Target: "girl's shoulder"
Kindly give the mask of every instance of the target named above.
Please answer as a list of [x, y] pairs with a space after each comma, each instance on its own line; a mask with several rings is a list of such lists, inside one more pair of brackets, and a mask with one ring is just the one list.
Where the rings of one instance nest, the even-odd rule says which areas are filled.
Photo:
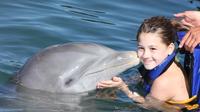
[[171, 83], [171, 81], [176, 81], [182, 79], [184, 76], [184, 74], [180, 67], [175, 63], [171, 63], [173, 64], [161, 75], [160, 76], [159, 78], [158, 76], [158, 81], [161, 82]]
[[166, 90], [169, 88], [171, 88], [176, 87], [177, 83], [181, 83], [183, 81], [184, 77], [183, 73], [179, 67], [174, 63], [167, 69], [169, 70], [167, 70], [154, 81], [152, 86], [159, 86], [157, 87], [162, 88]]
[[180, 70], [174, 70], [174, 68], [172, 68], [174, 65], [173, 66], [168, 68], [168, 70], [167, 70], [155, 80], [154, 81], [152, 85], [151, 91], [151, 95], [155, 97], [160, 100], [164, 101], [168, 101], [166, 100], [173, 98], [176, 91], [178, 87], [177, 85], [177, 81], [180, 82], [177, 80], [180, 80], [179, 74], [182, 74], [178, 71]]

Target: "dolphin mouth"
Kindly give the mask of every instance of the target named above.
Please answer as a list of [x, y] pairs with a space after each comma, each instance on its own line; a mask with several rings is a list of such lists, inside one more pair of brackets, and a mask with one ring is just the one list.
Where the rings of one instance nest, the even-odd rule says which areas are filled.
[[[128, 62], [130, 63], [120, 64], [112, 66], [106, 67], [97, 71], [91, 72], [84, 75], [84, 76], [88, 76], [94, 74], [105, 71], [112, 68], [116, 68], [122, 66], [130, 65], [134, 62]], [[133, 64], [133, 66], [134, 66], [134, 65]]]
[[[94, 77], [96, 73], [97, 74], [101, 72], [103, 72], [109, 69], [115, 68], [123, 66], [134, 65], [131, 63], [135, 63], [131, 61], [127, 63], [118, 64], [113, 66], [109, 66], [96, 71], [87, 73], [84, 74], [84, 73], [78, 78], [79, 77], [75, 78], [70, 78], [64, 81], [66, 82], [64, 84], [66, 88], [66, 86], [69, 87], [75, 83], [76, 81], [86, 77], [89, 77], [94, 75]], [[91, 68], [86, 68], [89, 69]]]
[[[78, 83], [80, 82], [81, 86], [86, 88], [88, 86], [84, 86], [86, 82], [87, 83], [93, 84], [96, 83], [98, 81], [107, 79], [112, 77], [118, 75], [128, 69], [135, 66], [140, 62], [135, 53], [129, 52], [131, 53], [125, 54], [127, 55], [122, 55], [122, 57], [116, 55], [116, 57], [104, 57], [106, 58], [105, 62], [107, 61], [111, 61], [110, 63], [106, 63], [98, 69], [94, 69], [94, 67], [98, 66], [100, 62], [102, 64], [104, 61], [104, 59], [102, 63], [102, 61], [95, 62], [93, 61], [86, 66], [84, 66], [84, 70], [76, 77], [69, 77], [64, 79], [67, 79], [63, 82], [65, 86], [63, 87], [67, 88], [71, 86], [72, 85], [76, 85], [77, 81]], [[84, 82], [81, 83], [79, 80], [83, 80], [81, 79], [88, 79], [88, 81]], [[100, 74], [106, 74], [104, 75], [98, 75]], [[114, 59], [113, 61], [111, 60]]]
[[[91, 76], [92, 74], [96, 74], [102, 72], [103, 72], [109, 69], [121, 67], [123, 68], [127, 68], [127, 69], [135, 66], [139, 64], [140, 61], [136, 54], [136, 52], [128, 51], [127, 53], [129, 54], [128, 58], [122, 58], [124, 57], [121, 58], [119, 57], [121, 61], [121, 62], [117, 64], [118, 63], [111, 65], [113, 66], [106, 66], [101, 68], [103, 69], [99, 69], [99, 70], [87, 73], [86, 74], [81, 76], [81, 77], [86, 76]], [[126, 66], [128, 67], [125, 67]]]

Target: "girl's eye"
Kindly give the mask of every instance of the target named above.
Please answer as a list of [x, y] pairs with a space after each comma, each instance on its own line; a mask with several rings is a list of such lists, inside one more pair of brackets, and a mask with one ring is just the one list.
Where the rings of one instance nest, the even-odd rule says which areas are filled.
[[153, 51], [158, 49], [154, 48], [150, 48], [150, 50], [154, 50]]
[[142, 47], [138, 47], [138, 50], [144, 50], [144, 48]]

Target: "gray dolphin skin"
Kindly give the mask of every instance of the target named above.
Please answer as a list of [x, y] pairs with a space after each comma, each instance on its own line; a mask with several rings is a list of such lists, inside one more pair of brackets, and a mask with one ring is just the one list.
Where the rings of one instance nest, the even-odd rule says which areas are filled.
[[102, 45], [97, 44], [93, 43], [68, 43], [60, 45], [54, 45], [46, 48], [42, 50], [30, 58], [20, 70], [17, 74], [17, 77], [19, 81], [20, 85], [27, 88], [41, 90], [56, 93], [79, 93], [91, 91], [96, 89], [96, 85], [99, 81], [111, 79], [111, 78], [132, 67], [139, 64], [139, 60], [135, 51], [117, 51]]

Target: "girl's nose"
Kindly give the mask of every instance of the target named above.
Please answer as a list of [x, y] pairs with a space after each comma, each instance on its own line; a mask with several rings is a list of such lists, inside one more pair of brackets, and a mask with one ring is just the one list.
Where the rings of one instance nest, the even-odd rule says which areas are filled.
[[150, 57], [150, 51], [148, 50], [144, 50], [143, 54], [143, 58], [147, 58]]

